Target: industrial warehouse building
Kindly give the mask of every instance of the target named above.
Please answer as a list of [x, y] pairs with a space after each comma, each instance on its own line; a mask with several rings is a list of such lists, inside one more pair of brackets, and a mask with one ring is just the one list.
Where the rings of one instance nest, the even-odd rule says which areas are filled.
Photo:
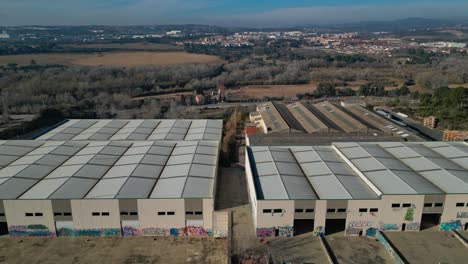
[[[227, 212], [214, 212], [214, 203], [219, 147], [222, 131], [222, 120], [70, 120], [36, 140], [14, 141], [0, 141], [0, 231], [15, 236], [111, 236], [118, 235], [131, 236], [142, 235], [205, 236], [210, 235], [225, 236], [227, 232]], [[142, 140], [133, 139], [138, 134], [145, 134], [137, 136]], [[150, 137], [162, 140], [146, 140]], [[56, 141], [60, 139], [69, 141]]]
[[250, 121], [266, 134], [279, 136], [286, 134], [294, 138], [299, 138], [308, 134], [318, 137], [328, 136], [329, 137], [336, 137], [345, 136], [349, 138], [354, 137], [350, 140], [367, 135], [370, 139], [367, 141], [372, 141], [385, 138], [391, 141], [397, 140], [402, 141], [425, 141], [414, 131], [409, 131], [407, 127], [402, 127], [383, 117], [357, 104], [350, 104], [342, 102], [338, 104], [325, 101], [318, 103], [295, 102], [286, 105], [278, 102], [271, 102], [259, 104], [255, 112], [250, 113]]
[[363, 143], [334, 143], [328, 146], [247, 146], [246, 167], [249, 195], [255, 227], [258, 236], [290, 236], [310, 232], [318, 234], [330, 234], [344, 231], [345, 235], [373, 235], [377, 230], [388, 231], [416, 231], [437, 226], [441, 230], [457, 230], [468, 229], [468, 144], [461, 142], [456, 143], [434, 142], [383, 142]]

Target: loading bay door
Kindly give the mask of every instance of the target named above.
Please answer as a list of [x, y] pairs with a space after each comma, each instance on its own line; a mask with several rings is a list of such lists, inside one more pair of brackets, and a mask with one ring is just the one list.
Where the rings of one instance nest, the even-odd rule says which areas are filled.
[[0, 236], [8, 234], [8, 227], [6, 222], [0, 222]]

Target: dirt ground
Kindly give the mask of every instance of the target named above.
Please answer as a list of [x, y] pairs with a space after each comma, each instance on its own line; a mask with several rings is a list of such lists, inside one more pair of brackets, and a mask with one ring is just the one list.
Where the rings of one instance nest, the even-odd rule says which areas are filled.
[[115, 263], [119, 264], [144, 263], [227, 263], [227, 239], [201, 238], [152, 237], [118, 238], [36, 238], [14, 239], [6, 237], [0, 237], [0, 263], [11, 264], [21, 263], [36, 264], [58, 264], [73, 263], [77, 264], [92, 263]]
[[462, 264], [467, 263], [468, 257], [468, 251], [457, 238], [453, 237], [450, 233], [442, 232], [386, 232], [386, 234], [389, 239], [398, 249], [410, 263], [415, 263], [436, 264], [441, 263]]
[[0, 56], [0, 65], [5, 65], [9, 63], [15, 63], [19, 65], [29, 65], [31, 60], [35, 60], [37, 64], [53, 64], [72, 65], [95, 66], [113, 66], [126, 67], [146, 65], [163, 65], [186, 64], [219, 63], [223, 63], [223, 60], [215, 56], [199, 54], [194, 54], [183, 52], [108, 52], [106, 53], [76, 54], [38, 54], [22, 55]]
[[313, 236], [311, 233], [290, 238], [286, 238], [276, 237], [267, 239], [267, 244], [261, 243], [261, 238], [256, 237], [249, 205], [245, 205], [233, 209], [233, 221], [232, 258], [233, 264], [238, 264], [240, 259], [248, 258], [257, 259], [261, 256], [266, 256], [274, 263], [318, 263], [316, 264], [328, 263], [325, 251], [322, 247], [318, 237]]
[[336, 257], [339, 263], [360, 264], [370, 264], [374, 263], [389, 264], [393, 263], [393, 261], [389, 254], [385, 250], [384, 248], [375, 238], [359, 237], [332, 236], [334, 237], [326, 237], [327, 241]]
[[118, 49], [123, 50], [127, 49], [134, 50], [180, 50], [183, 48], [181, 47], [169, 44], [151, 43], [143, 42], [138, 43], [108, 43], [86, 44], [67, 44], [62, 46], [74, 48], [89, 49]]
[[229, 89], [227, 92], [227, 97], [244, 98], [253, 98], [262, 99], [266, 96], [273, 97], [295, 97], [299, 93], [303, 94], [309, 92], [307, 93], [311, 93], [316, 90], [317, 85], [312, 83], [313, 84], [295, 85], [256, 85], [244, 86], [240, 88], [236, 89]]
[[468, 241], [468, 230], [464, 231], [458, 231], [459, 234]]

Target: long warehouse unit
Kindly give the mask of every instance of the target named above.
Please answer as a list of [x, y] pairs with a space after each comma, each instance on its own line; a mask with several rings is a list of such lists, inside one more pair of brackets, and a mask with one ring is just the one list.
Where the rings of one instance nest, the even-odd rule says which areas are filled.
[[203, 236], [211, 235], [225, 236], [227, 232], [227, 213], [214, 211], [214, 202], [220, 139], [222, 135], [222, 120], [69, 120], [34, 140], [26, 141], [0, 141], [0, 235], [8, 233], [12, 236], [137, 236], [142, 235]]
[[417, 231], [436, 226], [441, 230], [468, 230], [468, 147], [467, 143], [423, 142], [406, 143], [396, 142], [376, 142], [372, 143], [334, 143], [329, 146], [247, 146], [246, 169], [249, 194], [257, 236], [291, 236], [313, 231], [316, 235], [324, 235], [342, 232], [346, 235], [374, 235], [376, 230], [389, 231]]

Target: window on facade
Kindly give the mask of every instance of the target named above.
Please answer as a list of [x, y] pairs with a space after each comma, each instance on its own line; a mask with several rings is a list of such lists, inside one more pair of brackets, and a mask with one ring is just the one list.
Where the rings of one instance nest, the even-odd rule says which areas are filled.
[[295, 209], [295, 213], [303, 213], [304, 211], [304, 209]]
[[0, 213], [0, 217], [4, 217], [6, 215], [4, 213]]
[[378, 208], [370, 208], [370, 212], [378, 212]]
[[392, 208], [399, 208], [400, 206], [400, 204], [394, 203], [393, 205], [392, 203]]
[[464, 207], [464, 203], [456, 203], [456, 207]]
[[339, 208], [338, 207], [337, 212], [341, 213], [346, 212], [346, 208]]
[[166, 212], [158, 212], [158, 215], [166, 215]]
[[201, 211], [197, 211], [196, 210], [195, 215], [201, 215], [204, 213]]
[[284, 211], [281, 209], [274, 209], [273, 212], [276, 213], [281, 213]]
[[109, 212], [102, 212], [101, 215], [104, 216], [109, 216], [110, 215]]
[[72, 216], [72, 213], [70, 212], [64, 212], [63, 215], [66, 216]]
[[359, 212], [366, 212], [369, 210], [366, 208], [361, 208], [360, 207]]
[[175, 215], [175, 212], [171, 211], [166, 213], [168, 214], [166, 215]]
[[443, 203], [435, 203], [435, 205], [433, 206], [438, 207], [442, 207], [443, 205]]
[[25, 213], [25, 216], [29, 217], [33, 216], [33, 213]]
[[92, 212], [92, 216], [100, 216], [100, 213], [98, 212]]
[[263, 213], [270, 213], [273, 211], [270, 209], [263, 209]]
[[305, 211], [307, 213], [313, 213], [314, 211], [314, 209], [312, 208], [306, 208]]
[[130, 212], [129, 214], [132, 216], [137, 216], [138, 214], [138, 212]]
[[424, 207], [432, 207], [432, 203], [424, 203]]
[[36, 216], [43, 216], [43, 213], [36, 212], [35, 215]]
[[327, 209], [327, 213], [334, 213], [335, 211], [335, 209]]
[[58, 212], [56, 212], [55, 211], [54, 216], [62, 216], [62, 213]]
[[186, 215], [192, 215], [195, 213], [192, 211], [186, 211]]
[[411, 207], [411, 204], [409, 203], [404, 203], [402, 206], [402, 207], [407, 208]]
[[120, 214], [121, 216], [125, 216], [128, 215], [128, 212], [121, 212]]

